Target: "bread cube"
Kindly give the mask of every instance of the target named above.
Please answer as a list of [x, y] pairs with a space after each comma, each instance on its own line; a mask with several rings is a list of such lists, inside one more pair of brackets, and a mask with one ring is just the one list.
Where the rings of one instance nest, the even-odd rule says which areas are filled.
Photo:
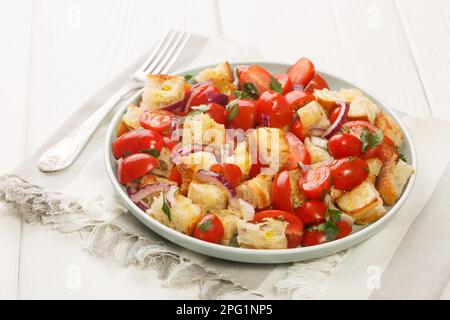
[[217, 163], [216, 156], [212, 153], [203, 151], [190, 154], [189, 156], [185, 156], [180, 158], [180, 162], [177, 166], [177, 168], [180, 173], [182, 177], [182, 185], [179, 191], [183, 194], [186, 194], [189, 188], [189, 184], [190, 184], [195, 174], [202, 169], [209, 170], [213, 165]]
[[397, 163], [391, 160], [384, 163], [384, 164], [379, 175], [376, 187], [384, 201], [388, 205], [394, 205], [395, 203], [400, 197], [405, 186], [410, 177], [414, 172], [414, 168], [405, 162], [400, 159]]
[[228, 201], [228, 196], [224, 189], [218, 186], [211, 184], [202, 183], [194, 181], [195, 182], [190, 183], [188, 194], [188, 198], [192, 200], [193, 203], [201, 207], [203, 213], [213, 210], [217, 210], [226, 209]]
[[332, 160], [333, 158], [328, 152], [328, 151], [315, 145], [311, 142], [311, 138], [307, 137], [304, 142], [305, 146], [309, 153], [311, 158], [311, 163], [314, 164], [319, 163], [325, 161]]
[[308, 104], [297, 111], [297, 113], [303, 126], [305, 130], [309, 130], [313, 128], [317, 128], [327, 130], [331, 125], [326, 112], [324, 108], [316, 101], [313, 101]]
[[140, 118], [142, 114], [145, 110], [135, 105], [129, 105], [126, 112], [122, 118], [122, 121], [126, 126], [129, 130], [135, 130], [139, 128], [141, 128], [140, 122]]
[[220, 219], [224, 228], [224, 236], [222, 242], [223, 245], [229, 245], [231, 240], [237, 233], [237, 221], [242, 217], [239, 211], [232, 209], [223, 209], [225, 210], [210, 211]]
[[269, 207], [272, 203], [272, 193], [273, 177], [261, 174], [256, 177], [250, 180], [248, 180], [240, 184], [236, 189], [238, 197], [250, 203], [255, 208], [261, 209]]
[[360, 120], [367, 121], [373, 124], [377, 115], [380, 111], [379, 107], [374, 104], [370, 99], [364, 96], [360, 96], [355, 98], [350, 104], [349, 111], [347, 117], [350, 120]]
[[198, 82], [206, 82], [211, 81], [213, 86], [220, 90], [223, 94], [229, 95], [237, 89], [234, 83], [234, 75], [232, 70], [228, 62], [226, 62], [221, 64], [214, 68], [206, 69], [202, 71], [196, 76], [195, 80]]
[[375, 185], [376, 183], [377, 178], [380, 172], [383, 165], [383, 163], [380, 159], [376, 158], [369, 158], [371, 159], [367, 159], [366, 162], [368, 164], [369, 172], [369, 179], [371, 183]]
[[146, 110], [165, 108], [175, 103], [183, 100], [185, 96], [185, 85], [186, 83], [184, 78], [180, 76], [164, 75], [149, 75], [147, 78], [147, 82], [144, 88], [142, 96], [141, 107]]
[[338, 104], [338, 102], [343, 100], [340, 96], [338, 92], [329, 90], [329, 89], [324, 88], [326, 89], [319, 90], [315, 90], [314, 93], [315, 98], [316, 96], [316, 100], [327, 112], [331, 112]]
[[257, 224], [246, 222], [242, 220], [237, 220], [237, 225], [238, 235], [237, 239], [240, 246], [244, 248], [261, 249], [287, 249], [287, 239], [285, 233], [287, 223], [273, 219], [266, 219], [264, 222]]
[[389, 138], [395, 145], [397, 147], [401, 146], [403, 142], [404, 138], [402, 131], [398, 124], [390, 116], [383, 112], [379, 112], [375, 119], [375, 126], [381, 130], [385, 136]]
[[206, 114], [198, 114], [192, 117], [188, 117], [184, 123], [182, 133], [183, 137], [182, 141], [183, 145], [189, 145], [193, 144], [200, 145], [210, 145], [216, 148], [221, 147], [225, 142], [225, 126], [217, 123], [210, 116]]
[[252, 164], [249, 152], [247, 143], [245, 141], [241, 141], [243, 142], [238, 143], [235, 149], [234, 154], [226, 158], [226, 163], [233, 164], [237, 165], [241, 170], [244, 180], [248, 175], [251, 169]]
[[359, 89], [353, 88], [347, 88], [349, 89], [342, 88], [338, 93], [340, 99], [349, 103], [350, 103], [357, 98], [363, 96], [363, 94]]

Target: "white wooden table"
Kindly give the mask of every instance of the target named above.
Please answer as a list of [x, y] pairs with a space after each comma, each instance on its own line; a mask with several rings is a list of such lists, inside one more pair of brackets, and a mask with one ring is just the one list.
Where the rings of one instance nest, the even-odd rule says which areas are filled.
[[[432, 114], [450, 120], [450, 0], [321, 0], [317, 1], [205, 0], [4, 0], [0, 2], [0, 38], [2, 42], [0, 65], [0, 89], [2, 122], [0, 133], [3, 155], [0, 161], [0, 174], [12, 169], [49, 137], [55, 125], [64, 120], [88, 97], [139, 56], [170, 27], [215, 36], [223, 36], [248, 46], [256, 46], [266, 59], [293, 61], [300, 56], [309, 56], [320, 68], [341, 74], [370, 89], [397, 109], [416, 115]], [[125, 268], [90, 257], [80, 248], [78, 238], [25, 224], [14, 214], [0, 204], [0, 298], [22, 298], [193, 298], [193, 293], [188, 290], [174, 290], [161, 287], [151, 272], [141, 272], [133, 268]]]

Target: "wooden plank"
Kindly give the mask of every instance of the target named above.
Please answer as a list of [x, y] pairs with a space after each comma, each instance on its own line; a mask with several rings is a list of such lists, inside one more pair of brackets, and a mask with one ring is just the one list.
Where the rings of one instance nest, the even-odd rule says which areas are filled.
[[450, 120], [450, 110], [449, 106], [450, 96], [450, 61], [449, 57], [450, 49], [450, 2], [445, 0], [425, 1], [416, 0], [412, 1], [398, 0], [396, 1], [401, 19], [411, 46], [412, 53], [415, 59], [418, 71], [423, 81], [423, 85], [433, 114], [448, 120]]
[[[2, 58], [0, 62], [0, 95], [2, 99], [2, 124], [0, 128], [0, 133], [2, 148], [7, 151], [7, 156], [3, 156], [0, 162], [0, 174], [7, 173], [14, 169], [24, 159], [25, 149], [27, 102], [27, 89], [29, 60], [30, 56], [29, 52], [31, 28], [32, 2], [28, 0], [20, 0], [9, 2], [0, 2], [0, 37], [4, 45], [2, 49]], [[0, 262], [0, 299], [13, 299], [17, 297], [17, 286], [21, 222], [20, 218], [5, 206], [0, 203], [0, 251], [2, 255]]]

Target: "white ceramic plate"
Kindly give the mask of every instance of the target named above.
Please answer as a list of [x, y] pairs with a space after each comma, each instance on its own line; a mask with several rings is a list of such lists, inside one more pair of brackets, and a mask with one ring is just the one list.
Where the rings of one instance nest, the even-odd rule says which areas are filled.
[[[352, 234], [342, 239], [315, 246], [302, 248], [278, 250], [260, 250], [231, 247], [213, 244], [187, 236], [163, 225], [147, 215], [130, 200], [125, 189], [119, 183], [117, 179], [117, 165], [111, 151], [111, 146], [116, 137], [116, 132], [122, 116], [125, 112], [127, 104], [136, 103], [140, 100], [140, 95], [136, 94], [117, 112], [107, 131], [105, 142], [105, 161], [107, 173], [112, 184], [123, 202], [135, 217], [157, 234], [181, 246], [199, 253], [222, 259], [242, 262], [267, 264], [293, 262], [322, 257], [347, 249], [369, 238], [383, 228], [402, 206], [409, 196], [415, 180], [415, 175], [412, 176], [406, 186], [402, 196], [396, 204], [390, 208], [385, 216], [371, 225], [364, 227], [356, 227]], [[417, 162], [415, 150], [411, 137], [404, 125], [394, 112], [382, 101], [365, 90], [339, 77], [320, 71], [332, 89], [349, 88], [360, 88], [369, 98], [397, 121], [403, 131], [405, 138], [401, 151], [412, 165], [417, 169]], [[289, 65], [280, 63], [257, 61], [243, 61], [231, 66], [258, 64], [273, 73], [285, 73]], [[200, 71], [215, 65], [209, 65], [185, 70], [175, 73], [180, 75], [191, 74], [196, 74]]]

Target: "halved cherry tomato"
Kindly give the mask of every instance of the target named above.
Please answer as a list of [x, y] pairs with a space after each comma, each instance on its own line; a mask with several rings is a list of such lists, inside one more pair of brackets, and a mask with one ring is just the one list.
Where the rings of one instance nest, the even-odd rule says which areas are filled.
[[227, 119], [225, 107], [216, 103], [210, 103], [206, 106], [210, 109], [204, 113], [208, 114], [215, 122], [225, 125], [227, 123]]
[[312, 200], [314, 201], [307, 201], [301, 206], [295, 210], [296, 216], [301, 219], [305, 226], [317, 225], [325, 222], [327, 209], [327, 206], [324, 201]]
[[341, 108], [341, 106], [338, 106], [334, 108], [331, 112], [329, 116], [329, 119], [332, 124], [335, 122], [339, 115]]
[[292, 89], [292, 82], [290, 78], [287, 74], [278, 74], [274, 75], [274, 77], [281, 85], [283, 90], [283, 94], [285, 95], [291, 91]]
[[309, 170], [305, 173], [302, 176], [299, 183], [300, 185], [300, 189], [308, 200], [320, 200], [324, 194], [330, 190], [331, 182], [331, 173], [329, 167], [320, 167]]
[[362, 143], [360, 139], [351, 134], [344, 133], [342, 134], [337, 134], [333, 136], [329, 139], [328, 145], [328, 149], [330, 153], [334, 158], [339, 159], [350, 157], [360, 157], [362, 152]]
[[[256, 107], [256, 121], [261, 125], [277, 128], [281, 128], [291, 123], [292, 117], [292, 112], [284, 96], [280, 94], [273, 91], [267, 91], [262, 94], [257, 102]], [[266, 123], [268, 119], [268, 124]]]
[[289, 131], [286, 135], [290, 149], [290, 154], [287, 162], [283, 169], [288, 170], [293, 170], [298, 168], [298, 162], [302, 162], [302, 163], [307, 165], [311, 164], [311, 158], [309, 153], [302, 141], [298, 137]]
[[206, 84], [201, 84], [191, 93], [195, 96], [190, 97], [192, 98], [190, 106], [197, 106], [204, 105], [210, 103], [211, 99], [210, 97], [213, 95], [217, 94], [221, 94], [220, 90], [208, 83], [204, 83]]
[[256, 164], [252, 164], [249, 174], [249, 178], [251, 179], [259, 175], [264, 168], [268, 168], [268, 165], [261, 164], [259, 163], [254, 163]]
[[294, 134], [303, 142], [309, 135], [308, 131], [304, 129], [303, 125], [300, 120], [301, 119], [296, 119], [293, 124], [290, 131]]
[[118, 179], [121, 184], [126, 184], [130, 182], [143, 176], [153, 169], [159, 167], [159, 161], [154, 157], [150, 155], [142, 153], [138, 153], [127, 157], [119, 159], [118, 164]]
[[277, 209], [289, 212], [294, 212], [294, 209], [291, 197], [291, 188], [289, 175], [289, 171], [283, 171], [275, 175], [273, 184], [272, 195], [273, 203]]
[[338, 228], [339, 232], [336, 238], [336, 239], [340, 239], [345, 237], [352, 233], [352, 225], [345, 221], [341, 220], [336, 225]]
[[300, 85], [306, 87], [314, 77], [315, 73], [315, 68], [313, 63], [309, 59], [305, 58], [301, 58], [289, 69], [288, 74], [294, 85]]
[[161, 137], [163, 138], [164, 147], [169, 148], [167, 149], [172, 150], [179, 142], [172, 140], [170, 137], [166, 136]]
[[302, 242], [303, 230], [303, 225], [302, 221], [293, 214], [285, 211], [279, 210], [267, 210], [256, 213], [254, 218], [253, 223], [260, 223], [269, 218], [285, 221], [288, 224], [285, 231], [288, 242], [288, 248], [295, 248], [299, 246]]
[[306, 247], [311, 246], [313, 246], [321, 244], [327, 242], [327, 239], [326, 234], [324, 231], [312, 230], [306, 230], [304, 233], [303, 237], [302, 246]]
[[176, 167], [175, 165], [172, 169], [170, 174], [168, 178], [170, 180], [177, 183], [178, 186], [181, 186], [182, 182], [182, 176], [181, 174]]
[[194, 233], [194, 237], [201, 240], [212, 243], [219, 244], [222, 242], [224, 235], [224, 229], [223, 225], [221, 221], [218, 217], [213, 214], [207, 214], [200, 220], [195, 228]]
[[230, 108], [227, 113], [227, 117], [230, 117], [230, 114], [232, 114], [234, 108], [239, 108], [238, 109], [237, 114], [233, 119], [229, 120], [229, 125], [233, 128], [237, 129], [241, 129], [245, 131], [249, 129], [254, 127], [256, 116], [256, 101], [248, 100], [237, 100], [237, 105], [233, 108]]
[[163, 110], [149, 110], [144, 112], [140, 118], [140, 123], [143, 128], [153, 130], [157, 132], [161, 133], [170, 128], [174, 114], [170, 112]]
[[351, 158], [342, 159], [338, 161], [333, 165], [331, 167], [331, 173], [333, 180], [333, 184], [336, 189], [343, 190], [350, 190], [359, 185], [367, 179], [369, 170], [367, 163], [363, 160], [359, 158], [349, 157]]
[[133, 154], [141, 152], [145, 153], [149, 153], [153, 151], [160, 152], [163, 146], [163, 140], [162, 136], [158, 133], [154, 131], [147, 129], [136, 129], [138, 130], [131, 131], [123, 135], [113, 142], [112, 148], [113, 154], [116, 159], [118, 159], [126, 155]]
[[219, 164], [214, 164], [210, 169], [210, 171], [217, 173], [221, 175], [234, 187], [236, 187], [241, 183], [242, 179], [242, 172], [239, 166], [238, 166], [234, 164], [221, 163], [217, 163]]
[[315, 100], [315, 97], [311, 94], [302, 90], [295, 90], [290, 92], [285, 95], [287, 101], [292, 110], [295, 111], [311, 102]]
[[305, 91], [312, 93], [314, 93], [314, 90], [329, 89], [329, 85], [328, 84], [322, 76], [318, 73], [316, 73], [316, 74], [309, 84], [306, 88]]
[[246, 69], [242, 70], [239, 75], [240, 86], [242, 86], [246, 83], [250, 83], [254, 84], [257, 90], [259, 95], [263, 94], [266, 91], [270, 89], [270, 83], [273, 78], [271, 74], [265, 69], [257, 65], [252, 65]]
[[366, 121], [360, 120], [356, 120], [358, 121], [351, 121], [344, 124], [344, 127], [348, 128], [351, 134], [355, 135], [356, 137], [360, 138], [364, 130], [368, 130], [375, 134], [377, 133], [378, 129], [377, 127], [370, 123]]

